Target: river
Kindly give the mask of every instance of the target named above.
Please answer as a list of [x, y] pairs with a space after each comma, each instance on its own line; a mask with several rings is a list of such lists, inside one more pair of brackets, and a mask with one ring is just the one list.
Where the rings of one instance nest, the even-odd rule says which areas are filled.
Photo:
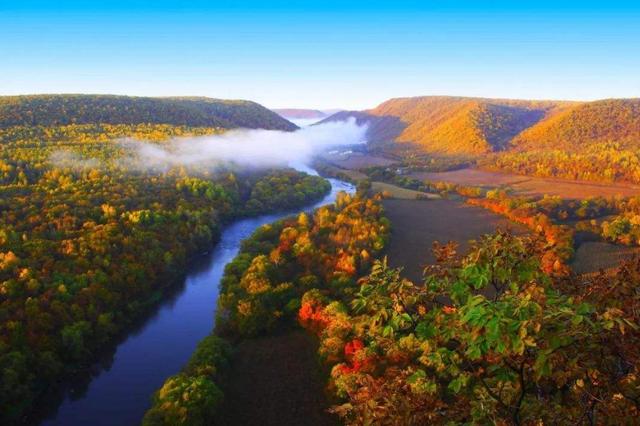
[[[311, 206], [299, 210], [267, 214], [230, 223], [223, 231], [219, 243], [186, 276], [184, 285], [179, 292], [161, 303], [158, 309], [119, 344], [106, 366], [96, 365], [96, 373], [87, 387], [80, 392], [68, 390], [56, 413], [44, 421], [43, 425], [138, 425], [145, 412], [149, 408], [151, 395], [162, 385], [166, 378], [178, 372], [186, 363], [199, 341], [212, 331], [219, 289], [219, 283], [226, 265], [237, 255], [242, 241], [253, 233], [256, 228], [304, 210], [308, 211], [325, 204], [332, 203], [339, 191], [355, 192], [353, 185], [336, 179], [328, 179], [331, 183], [331, 192], [320, 201]], [[301, 165], [294, 165], [298, 170], [317, 175], [314, 169]]]

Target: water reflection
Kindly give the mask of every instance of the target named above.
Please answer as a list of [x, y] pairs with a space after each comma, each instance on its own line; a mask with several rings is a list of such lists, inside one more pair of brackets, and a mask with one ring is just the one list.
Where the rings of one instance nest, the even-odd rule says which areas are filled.
[[[220, 241], [212, 251], [193, 264], [182, 285], [177, 287], [150, 313], [131, 327], [110, 349], [105, 352], [89, 371], [71, 380], [62, 392], [51, 396], [43, 406], [40, 416], [47, 418], [42, 424], [49, 425], [137, 425], [150, 404], [150, 396], [171, 375], [176, 374], [187, 361], [198, 342], [212, 331], [219, 284], [225, 265], [235, 257], [243, 240], [252, 234], [257, 227], [297, 213], [297, 210], [245, 219], [232, 223], [223, 230]], [[339, 191], [354, 192], [353, 184], [330, 178], [332, 190], [323, 200], [303, 210], [311, 210], [319, 206], [333, 202]], [[317, 174], [314, 170], [302, 165], [295, 165], [299, 170]]]

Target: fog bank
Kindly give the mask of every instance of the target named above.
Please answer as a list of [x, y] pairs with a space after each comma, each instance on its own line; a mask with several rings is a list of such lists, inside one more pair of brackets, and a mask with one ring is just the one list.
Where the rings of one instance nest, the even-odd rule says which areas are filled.
[[162, 145], [136, 141], [125, 141], [126, 146], [134, 151], [136, 166], [146, 168], [159, 168], [175, 166], [213, 166], [217, 164], [230, 162], [240, 165], [256, 167], [307, 164], [313, 155], [330, 147], [365, 143], [366, 126], [357, 125], [354, 119], [346, 121], [334, 122], [303, 128], [293, 132], [266, 130], [232, 130], [220, 135], [178, 138]]

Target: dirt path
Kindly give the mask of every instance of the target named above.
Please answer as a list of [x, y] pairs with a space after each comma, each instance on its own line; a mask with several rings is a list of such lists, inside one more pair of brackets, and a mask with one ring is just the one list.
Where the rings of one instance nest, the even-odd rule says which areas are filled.
[[328, 405], [324, 392], [325, 380], [318, 366], [316, 354], [316, 342], [302, 331], [295, 331], [286, 334], [256, 338], [241, 342], [234, 356], [226, 384], [223, 388], [225, 400], [215, 424], [233, 426], [298, 426], [302, 425], [317, 426], [334, 425], [338, 424], [336, 418], [326, 412]]

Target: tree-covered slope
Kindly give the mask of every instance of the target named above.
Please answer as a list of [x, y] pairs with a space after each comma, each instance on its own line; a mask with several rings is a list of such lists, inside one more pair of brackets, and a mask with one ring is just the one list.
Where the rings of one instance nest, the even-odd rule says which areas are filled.
[[141, 124], [145, 123], [179, 125], [198, 127], [241, 128], [260, 128], [278, 130], [295, 130], [297, 127], [277, 114], [254, 102], [239, 100], [223, 100], [200, 97], [177, 97], [161, 98], [102, 95], [65, 95], [41, 95], [0, 97], [0, 128], [15, 126], [52, 126], [74, 124]]
[[388, 142], [394, 140], [398, 142], [410, 142], [418, 144], [424, 151], [442, 154], [481, 154], [505, 149], [513, 137], [544, 118], [563, 105], [562, 103], [542, 101], [526, 101], [438, 96], [399, 98], [389, 100], [370, 110], [355, 114], [351, 113], [340, 113], [326, 120], [340, 119], [350, 114], [370, 123], [369, 135], [372, 142]]
[[341, 120], [353, 115], [360, 123], [369, 122], [369, 142], [413, 142], [427, 152], [441, 154], [462, 154], [479, 155], [494, 152], [515, 150], [519, 152], [553, 150], [561, 149], [570, 152], [579, 152], [585, 149], [597, 149], [602, 144], [614, 142], [621, 148], [636, 149], [640, 146], [640, 99], [614, 99], [589, 102], [541, 101], [492, 99], [436, 96], [391, 99], [370, 110], [358, 112], [341, 112], [325, 119], [325, 121]]
[[559, 113], [525, 130], [513, 140], [513, 145], [520, 150], [559, 149], [580, 150], [604, 142], [616, 142], [627, 148], [640, 148], [640, 99], [611, 99], [578, 104]]

